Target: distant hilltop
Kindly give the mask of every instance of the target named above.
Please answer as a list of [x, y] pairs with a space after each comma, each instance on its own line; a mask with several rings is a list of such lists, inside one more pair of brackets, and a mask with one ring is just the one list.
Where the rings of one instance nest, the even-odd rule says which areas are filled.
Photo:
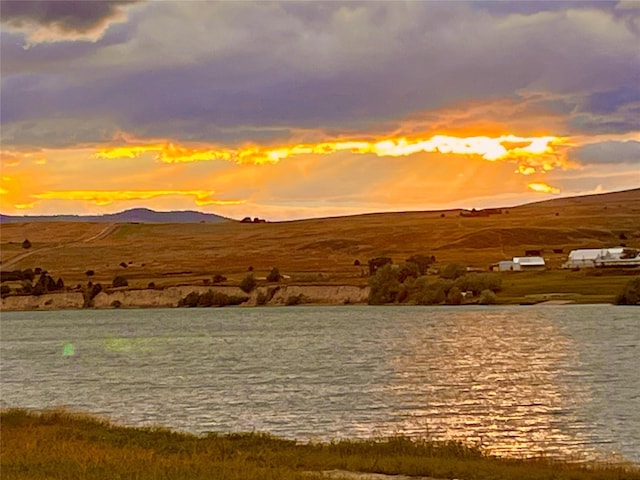
[[174, 211], [160, 212], [145, 208], [135, 208], [112, 214], [94, 215], [63, 215], [41, 216], [12, 216], [0, 214], [0, 223], [39, 222], [49, 222], [53, 221], [68, 222], [83, 222], [130, 223], [211, 223], [224, 221], [229, 219], [220, 215], [204, 213], [196, 211]]

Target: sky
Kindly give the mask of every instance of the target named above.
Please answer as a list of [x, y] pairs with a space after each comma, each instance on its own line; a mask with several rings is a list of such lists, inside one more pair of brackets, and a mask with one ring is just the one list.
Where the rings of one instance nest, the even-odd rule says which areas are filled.
[[640, 1], [363, 2], [321, 1], [56, 1], [2, 0], [0, 33], [1, 213], [18, 215], [111, 213], [140, 206], [159, 210], [197, 210], [237, 218], [251, 216], [279, 220], [376, 212], [507, 206], [565, 196], [622, 190], [640, 187]]

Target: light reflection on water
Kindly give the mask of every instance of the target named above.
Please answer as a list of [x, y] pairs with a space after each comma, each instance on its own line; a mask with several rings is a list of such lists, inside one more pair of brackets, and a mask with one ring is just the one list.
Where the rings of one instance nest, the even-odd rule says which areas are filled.
[[635, 308], [606, 306], [429, 308], [316, 307], [232, 309], [75, 311], [2, 313], [1, 321], [0, 405], [42, 408], [65, 405], [72, 409], [93, 412], [129, 424], [159, 424], [190, 432], [259, 430], [293, 438], [318, 440], [398, 434], [439, 439], [460, 439], [501, 455], [529, 456], [543, 453], [552, 457], [601, 458], [614, 452], [640, 464], [640, 326]]
[[415, 435], [427, 428], [433, 437], [455, 439], [487, 447], [492, 453], [518, 456], [544, 453], [555, 456], [571, 456], [577, 451], [585, 452], [587, 442], [582, 431], [577, 429], [576, 406], [589, 401], [586, 385], [567, 385], [556, 377], [578, 362], [575, 345], [557, 329], [552, 320], [536, 311], [527, 312], [526, 321], [514, 321], [512, 311], [462, 311], [441, 321], [424, 325], [411, 331], [409, 336], [400, 340], [393, 360], [398, 377], [387, 387], [400, 397], [398, 403], [405, 405], [405, 413], [400, 430]]

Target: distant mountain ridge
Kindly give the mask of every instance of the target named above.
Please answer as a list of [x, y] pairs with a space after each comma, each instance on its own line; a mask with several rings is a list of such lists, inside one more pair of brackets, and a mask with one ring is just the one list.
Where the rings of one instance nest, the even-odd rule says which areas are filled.
[[228, 218], [217, 215], [188, 210], [186, 211], [174, 211], [160, 212], [145, 208], [135, 208], [112, 214], [94, 215], [62, 215], [40, 216], [13, 216], [0, 214], [0, 223], [39, 222], [61, 221], [68, 222], [86, 222], [125, 223], [129, 222], [148, 223], [211, 223], [229, 220]]
[[[41, 222], [93, 222], [116, 223], [210, 223], [225, 221], [238, 221], [215, 214], [210, 214], [191, 210], [159, 212], [146, 208], [135, 208], [112, 214], [90, 215], [13, 216], [0, 214], [0, 223]], [[535, 208], [543, 206], [552, 206], [561, 208], [577, 204], [598, 204], [604, 202], [618, 202], [623, 203], [628, 200], [637, 199], [640, 195], [640, 187], [619, 191], [562, 197], [516, 205], [500, 207], [504, 209], [527, 208]], [[388, 215], [420, 212], [389, 212], [357, 214], [340, 216], [344, 218], [375, 215]], [[490, 208], [479, 210], [500, 210]], [[448, 210], [465, 210], [457, 208]], [[249, 216], [244, 220], [252, 220]], [[445, 210], [436, 210], [440, 212]]]

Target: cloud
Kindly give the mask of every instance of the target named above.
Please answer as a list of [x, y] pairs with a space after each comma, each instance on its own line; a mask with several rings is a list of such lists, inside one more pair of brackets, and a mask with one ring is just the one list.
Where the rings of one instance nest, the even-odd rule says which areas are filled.
[[[137, 17], [135, 32], [128, 32], [120, 43], [101, 45], [66, 56], [61, 50], [55, 53], [61, 60], [46, 67], [32, 60], [34, 53], [7, 47], [2, 56], [17, 71], [19, 65], [30, 64], [35, 71], [3, 79], [3, 123], [7, 126], [28, 122], [31, 129], [14, 128], [13, 142], [35, 142], [46, 118], [63, 117], [68, 119], [105, 118], [117, 123], [118, 128], [139, 136], [173, 138], [205, 142], [245, 142], [266, 129], [280, 136], [295, 128], [353, 135], [387, 127], [394, 128], [406, 117], [452, 106], [511, 99], [514, 110], [530, 105], [530, 92], [542, 92], [553, 97], [558, 115], [564, 110], [566, 131], [551, 133], [560, 135], [604, 125], [614, 128], [632, 128], [633, 111], [620, 118], [636, 84], [640, 67], [637, 61], [637, 36], [625, 26], [622, 15], [603, 8], [546, 9], [527, 15], [515, 12], [499, 13], [464, 3], [413, 2], [297, 3], [256, 2], [150, 2]], [[585, 100], [598, 92], [623, 92], [612, 111], [602, 111], [602, 102]], [[60, 143], [80, 140], [68, 129], [55, 137]], [[581, 116], [571, 124], [572, 111]]]
[[112, 23], [122, 21], [126, 19], [123, 8], [139, 2], [141, 0], [111, 0], [89, 1], [65, 0], [2, 0], [0, 5], [3, 23], [11, 30], [24, 33], [30, 45], [50, 42], [83, 40], [94, 42], [101, 38]]
[[536, 192], [543, 193], [549, 193], [556, 194], [560, 193], [560, 189], [556, 187], [551, 186], [545, 183], [540, 182], [538, 183], [530, 183], [526, 186], [530, 189]]
[[640, 141], [607, 141], [603, 142], [590, 144], [575, 148], [570, 153], [570, 157], [582, 164], [637, 164], [640, 168]]
[[213, 198], [215, 191], [191, 190], [187, 191], [175, 190], [131, 191], [92, 191], [78, 190], [76, 191], [52, 191], [35, 194], [32, 197], [39, 200], [55, 200], [88, 201], [97, 205], [107, 205], [119, 201], [146, 200], [162, 196], [184, 196], [193, 197], [196, 205], [200, 206], [216, 204], [217, 205], [240, 204], [242, 200], [218, 200]]

